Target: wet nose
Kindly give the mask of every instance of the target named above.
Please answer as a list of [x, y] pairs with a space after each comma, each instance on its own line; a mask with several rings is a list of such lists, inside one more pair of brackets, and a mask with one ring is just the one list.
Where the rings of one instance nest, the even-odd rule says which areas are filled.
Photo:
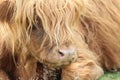
[[62, 57], [74, 55], [75, 51], [74, 47], [73, 49], [59, 49], [58, 52]]

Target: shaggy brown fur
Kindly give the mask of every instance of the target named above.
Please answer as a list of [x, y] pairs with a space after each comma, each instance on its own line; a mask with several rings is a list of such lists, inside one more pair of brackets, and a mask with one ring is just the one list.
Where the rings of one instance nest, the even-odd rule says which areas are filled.
[[[0, 71], [0, 78], [13, 80], [18, 80], [16, 79], [25, 80], [33, 80], [31, 79], [41, 80], [40, 77], [46, 72], [41, 68], [45, 68], [43, 65], [37, 65], [41, 63], [45, 65], [51, 68], [62, 68], [62, 80], [96, 80], [104, 74], [104, 70], [110, 70], [108, 71], [116, 70], [120, 68], [120, 16], [120, 0], [0, 0]], [[42, 79], [48, 80], [46, 76]], [[45, 69], [48, 70], [50, 69]]]

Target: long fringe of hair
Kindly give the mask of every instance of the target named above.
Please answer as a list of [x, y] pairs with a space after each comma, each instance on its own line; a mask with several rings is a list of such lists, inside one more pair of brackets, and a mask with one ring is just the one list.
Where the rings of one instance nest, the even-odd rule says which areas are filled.
[[[120, 10], [120, 1], [118, 0], [59, 0], [19, 0], [11, 1], [13, 0], [5, 1], [5, 2], [1, 0], [0, 3], [0, 11], [1, 9], [0, 16], [0, 48], [2, 48], [2, 46], [3, 42], [6, 47], [11, 49], [13, 54], [16, 53], [22, 56], [21, 58], [25, 58], [25, 57], [29, 51], [30, 52], [28, 48], [31, 38], [31, 33], [33, 25], [35, 25], [35, 27], [39, 28], [39, 24], [38, 19], [43, 23], [41, 23], [45, 34], [44, 36], [44, 40], [42, 41], [41, 46], [45, 44], [47, 38], [45, 37], [49, 37], [49, 41], [51, 46], [54, 41], [57, 45], [58, 45], [63, 42], [69, 40], [74, 43], [78, 46], [78, 51], [82, 51], [84, 48], [90, 50], [97, 55], [93, 57], [98, 57], [98, 61], [100, 62], [102, 66], [109, 70], [113, 68], [115, 68], [120, 67], [119, 58], [120, 60], [120, 14], [119, 16]], [[3, 54], [4, 50], [0, 50], [0, 54]], [[3, 10], [6, 9], [6, 11]], [[79, 53], [82, 54], [82, 52]]]

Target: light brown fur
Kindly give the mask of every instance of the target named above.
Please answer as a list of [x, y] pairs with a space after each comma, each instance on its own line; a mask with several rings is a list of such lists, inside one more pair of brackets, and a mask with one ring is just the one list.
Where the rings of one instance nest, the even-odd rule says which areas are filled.
[[[120, 68], [120, 13], [120, 0], [10, 0], [6, 1], [0, 0], [0, 68], [7, 73], [14, 71], [13, 75], [16, 73], [25, 80], [31, 79], [31, 78], [36, 72], [37, 62], [40, 62], [52, 68], [58, 67], [62, 68], [62, 80], [97, 80], [100, 76], [104, 74], [104, 70], [110, 70], [108, 71], [116, 70]], [[75, 60], [69, 64], [67, 58], [63, 60], [66, 60], [62, 64], [62, 61], [57, 54], [56, 50], [60, 48], [65, 49], [72, 48], [70, 47], [75, 47], [75, 51], [76, 55]], [[4, 62], [2, 61], [11, 60], [11, 63]], [[4, 68], [4, 65], [11, 66], [7, 68]], [[13, 67], [18, 66], [14, 70]], [[16, 77], [16, 75], [12, 77]], [[10, 75], [12, 74], [7, 74]]]

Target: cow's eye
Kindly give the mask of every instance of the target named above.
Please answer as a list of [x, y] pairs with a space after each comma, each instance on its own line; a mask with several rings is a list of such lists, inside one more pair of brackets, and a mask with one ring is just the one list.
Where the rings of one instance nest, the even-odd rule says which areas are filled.
[[33, 32], [35, 29], [36, 31], [38, 27], [35, 25], [33, 25], [32, 28]]

